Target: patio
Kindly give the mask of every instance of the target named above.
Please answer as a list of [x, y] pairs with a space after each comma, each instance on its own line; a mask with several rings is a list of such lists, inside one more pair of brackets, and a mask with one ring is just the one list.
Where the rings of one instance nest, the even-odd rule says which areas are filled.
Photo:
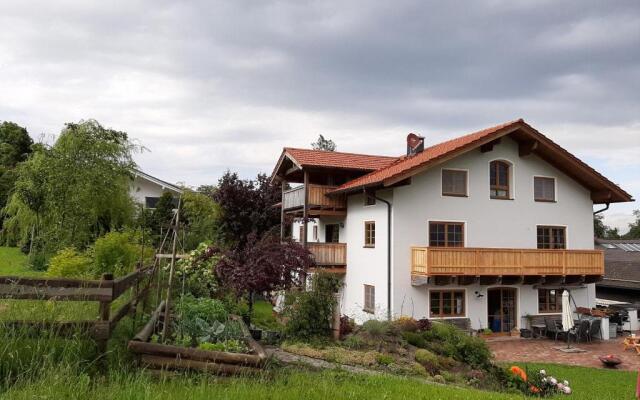
[[621, 358], [623, 362], [617, 369], [626, 370], [640, 370], [640, 356], [634, 349], [623, 350], [623, 337], [605, 341], [595, 341], [591, 343], [581, 342], [576, 344], [572, 340], [571, 347], [576, 347], [587, 351], [580, 353], [566, 353], [553, 348], [560, 346], [566, 346], [566, 342], [543, 338], [539, 339], [526, 339], [508, 336], [487, 338], [486, 340], [497, 361], [558, 363], [562, 364], [589, 367], [604, 368], [598, 357], [604, 355], [613, 354]]

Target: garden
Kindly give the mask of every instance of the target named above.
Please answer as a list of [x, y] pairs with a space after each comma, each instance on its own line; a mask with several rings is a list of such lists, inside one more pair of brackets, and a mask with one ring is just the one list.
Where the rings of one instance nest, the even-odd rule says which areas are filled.
[[[635, 376], [631, 373], [545, 364], [497, 365], [484, 341], [443, 322], [400, 316], [391, 321], [368, 320], [359, 326], [338, 311], [336, 296], [342, 285], [338, 275], [313, 272], [314, 259], [302, 245], [280, 238], [280, 212], [272, 206], [280, 201], [281, 187], [272, 185], [264, 174], [247, 181], [228, 171], [215, 185], [185, 191], [176, 208], [170, 195], [164, 195], [154, 210], [138, 208], [127, 195], [133, 156], [138, 149], [123, 132], [106, 129], [93, 120], [67, 125], [53, 145], [29, 144], [26, 154], [5, 164], [13, 179], [4, 199], [0, 275], [3, 279], [0, 304], [0, 398], [102, 399], [237, 398], [407, 398], [488, 399], [534, 397], [601, 398], [632, 398]], [[101, 326], [107, 328], [103, 349], [92, 330]], [[173, 257], [157, 258], [158, 252]]]

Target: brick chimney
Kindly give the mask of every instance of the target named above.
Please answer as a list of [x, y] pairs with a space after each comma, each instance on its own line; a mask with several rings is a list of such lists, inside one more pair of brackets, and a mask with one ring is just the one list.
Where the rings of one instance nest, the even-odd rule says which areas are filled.
[[412, 156], [422, 152], [424, 149], [424, 137], [417, 135], [411, 132], [407, 137], [407, 156]]

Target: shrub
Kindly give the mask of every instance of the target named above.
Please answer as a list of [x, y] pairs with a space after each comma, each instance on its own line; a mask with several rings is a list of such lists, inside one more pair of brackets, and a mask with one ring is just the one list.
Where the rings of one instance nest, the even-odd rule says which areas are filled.
[[289, 292], [286, 298], [283, 313], [287, 320], [285, 327], [285, 332], [287, 336], [301, 339], [310, 339], [316, 337], [324, 337], [329, 336], [331, 329], [330, 322], [334, 308], [338, 304], [334, 295], [339, 289], [341, 284], [337, 277], [327, 274], [318, 274], [313, 276], [311, 290], [300, 292]]
[[388, 355], [384, 354], [378, 354], [376, 357], [376, 362], [380, 365], [388, 366], [394, 362], [394, 358]]
[[137, 235], [133, 232], [119, 232], [113, 231], [96, 240], [93, 247], [94, 263], [94, 271], [97, 276], [106, 273], [111, 273], [117, 276], [125, 275], [132, 271], [142, 255], [142, 262], [147, 261], [153, 250], [149, 245], [145, 255], [141, 254], [142, 249]]
[[416, 362], [411, 365], [411, 369], [413, 373], [417, 375], [424, 376], [428, 375], [428, 373], [423, 365], [417, 362]]
[[91, 259], [73, 248], [66, 248], [59, 251], [55, 256], [51, 258], [46, 275], [54, 277], [64, 277], [85, 279], [91, 277]]
[[199, 244], [195, 250], [192, 250], [187, 258], [179, 260], [176, 266], [176, 275], [184, 284], [184, 291], [197, 297], [214, 297], [218, 291], [219, 285], [215, 272], [215, 267], [220, 258], [218, 249], [206, 242]]
[[367, 345], [367, 344], [361, 337], [353, 335], [348, 337], [342, 342], [342, 346], [346, 348], [355, 350], [362, 349], [368, 346]]
[[400, 332], [416, 332], [419, 328], [416, 320], [410, 317], [401, 317], [393, 321], [393, 326]]
[[352, 332], [353, 332], [354, 326], [354, 321], [347, 316], [343, 314], [340, 318], [340, 337], [344, 337]]
[[176, 309], [178, 317], [178, 331], [183, 338], [187, 338], [192, 345], [196, 344], [198, 338], [211, 335], [212, 328], [222, 334], [225, 327], [220, 324], [227, 321], [228, 314], [222, 302], [218, 300], [206, 298], [196, 298], [190, 295], [185, 295], [176, 301]]
[[473, 368], [487, 369], [491, 364], [491, 351], [483, 340], [478, 338], [469, 336], [452, 325], [444, 323], [434, 323], [428, 331], [421, 333], [423, 341], [418, 337], [405, 334], [405, 339], [417, 347], [429, 349], [436, 353], [470, 365]]
[[364, 322], [362, 326], [362, 330], [370, 335], [370, 336], [378, 338], [383, 336], [389, 333], [391, 327], [389, 322], [385, 321], [380, 321], [375, 319], [371, 319], [365, 322]]
[[446, 382], [445, 378], [441, 375], [436, 375], [434, 376], [433, 377], [433, 381], [437, 383], [443, 384], [447, 383]]
[[403, 335], [404, 339], [410, 344], [416, 347], [422, 348], [426, 348], [427, 347], [427, 343], [425, 339], [422, 334], [414, 332], [404, 332]]
[[416, 361], [422, 365], [425, 369], [427, 371], [431, 374], [436, 373], [440, 368], [438, 357], [437, 355], [430, 351], [425, 349], [417, 349], [415, 356]]
[[418, 329], [420, 332], [429, 330], [431, 327], [431, 321], [428, 319], [424, 318], [422, 319], [416, 321], [416, 322]]

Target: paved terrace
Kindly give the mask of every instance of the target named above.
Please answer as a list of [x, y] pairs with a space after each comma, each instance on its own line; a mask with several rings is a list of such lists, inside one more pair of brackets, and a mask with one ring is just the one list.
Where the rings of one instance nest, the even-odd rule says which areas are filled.
[[559, 341], [555, 342], [551, 339], [524, 339], [517, 337], [498, 337], [485, 339], [496, 357], [496, 361], [557, 363], [561, 364], [602, 368], [603, 366], [598, 357], [602, 355], [613, 354], [621, 358], [623, 362], [617, 369], [632, 370], [640, 370], [640, 355], [633, 349], [623, 350], [622, 337], [606, 341], [595, 341], [591, 343], [571, 343], [571, 347], [576, 347], [587, 351], [580, 353], [566, 353], [553, 348], [560, 346], [566, 346], [566, 342]]

